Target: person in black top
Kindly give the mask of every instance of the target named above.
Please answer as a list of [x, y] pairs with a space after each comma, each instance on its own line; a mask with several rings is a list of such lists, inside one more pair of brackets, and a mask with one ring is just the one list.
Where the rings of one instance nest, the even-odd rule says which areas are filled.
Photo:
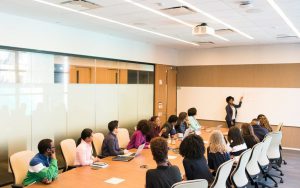
[[229, 160], [230, 160], [230, 156], [228, 152], [227, 152], [225, 140], [223, 135], [221, 131], [217, 130], [216, 130], [214, 131], [213, 131], [210, 137], [209, 146], [207, 149], [207, 153], [208, 163], [209, 168], [213, 171], [213, 174], [214, 176], [219, 166], [225, 162]]
[[231, 149], [230, 154], [234, 156], [238, 156], [244, 152], [247, 148], [247, 146], [241, 134], [241, 132], [239, 128], [235, 126], [233, 127], [231, 127], [228, 132], [228, 140], [230, 144]]
[[253, 119], [251, 123], [251, 125], [253, 129], [254, 133], [258, 138], [261, 142], [264, 139], [265, 135], [269, 134], [268, 133], [268, 130], [267, 129], [260, 126], [260, 122], [256, 119]]
[[172, 166], [168, 160], [168, 145], [166, 139], [165, 139], [161, 137], [156, 137], [151, 140], [150, 145], [151, 150], [153, 157], [157, 164], [157, 168], [155, 169], [149, 169], [146, 173], [146, 188], [171, 188], [172, 185], [182, 180], [181, 174], [179, 168], [176, 166]]
[[176, 123], [175, 127], [176, 133], [180, 133], [184, 134], [186, 129], [188, 128], [187, 122], [188, 120], [188, 114], [185, 112], [181, 112], [178, 117], [177, 123]]
[[234, 104], [234, 97], [230, 96], [229, 95], [226, 99], [227, 105], [225, 109], [226, 111], [226, 115], [225, 119], [227, 123], [229, 129], [230, 127], [235, 125], [235, 121], [237, 116], [237, 108], [240, 108], [242, 104], [243, 97], [240, 98], [240, 101], [238, 105]]
[[123, 150], [119, 148], [119, 145], [117, 137], [118, 129], [118, 121], [116, 120], [114, 121], [109, 122], [108, 126], [109, 132], [105, 137], [105, 138], [103, 141], [102, 147], [101, 150], [102, 151], [101, 153], [103, 157], [112, 156], [122, 155], [128, 153], [128, 151], [127, 150]]
[[242, 124], [241, 128], [241, 132], [244, 140], [247, 146], [247, 148], [251, 148], [256, 144], [260, 142], [256, 135], [255, 135], [252, 127], [249, 123], [246, 123]]
[[203, 140], [199, 135], [192, 134], [188, 136], [181, 142], [179, 150], [180, 155], [184, 157], [183, 161], [183, 165], [185, 170], [185, 175], [187, 180], [202, 179], [206, 179], [210, 185], [212, 183], [214, 179], [208, 167], [207, 162], [204, 156], [205, 150], [205, 148]]
[[172, 138], [176, 133], [176, 129], [175, 131], [174, 127], [176, 125], [178, 118], [176, 115], [171, 115], [168, 119], [168, 121], [163, 125], [161, 130], [162, 134], [161, 136], [165, 138], [168, 138], [169, 135], [169, 133]]

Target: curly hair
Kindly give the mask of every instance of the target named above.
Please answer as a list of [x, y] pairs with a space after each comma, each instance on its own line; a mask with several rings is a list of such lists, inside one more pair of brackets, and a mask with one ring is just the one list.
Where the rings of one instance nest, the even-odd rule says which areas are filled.
[[150, 125], [149, 121], [145, 119], [144, 120], [140, 120], [137, 125], [137, 130], [139, 130], [145, 135], [149, 132], [151, 128]]
[[204, 157], [205, 149], [203, 138], [198, 135], [194, 134], [192, 134], [188, 136], [181, 142], [179, 150], [180, 155], [181, 155], [184, 157], [191, 159], [199, 159], [203, 157]]
[[155, 137], [157, 138], [153, 138], [150, 143], [150, 147], [153, 157], [153, 158], [157, 163], [166, 162], [168, 158], [168, 145], [166, 139], [165, 139], [161, 137]]
[[226, 143], [223, 135], [221, 131], [219, 130], [214, 130], [211, 135], [210, 138], [209, 143], [210, 141], [209, 147], [209, 151], [212, 153], [216, 153], [220, 152], [221, 153], [225, 153], [226, 151]]
[[197, 113], [197, 109], [193, 107], [193, 108], [188, 109], [188, 116], [195, 116]]
[[226, 102], [229, 103], [231, 101], [229, 100], [234, 100], [234, 97], [230, 96], [229, 96], [227, 97], [226, 98]]

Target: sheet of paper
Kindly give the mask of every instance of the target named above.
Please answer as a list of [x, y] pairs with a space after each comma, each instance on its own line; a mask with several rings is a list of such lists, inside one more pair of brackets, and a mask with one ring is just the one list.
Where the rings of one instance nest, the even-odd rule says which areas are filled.
[[204, 141], [204, 144], [208, 144], [208, 141]]
[[168, 159], [172, 159], [170, 160], [175, 159], [177, 158], [177, 156], [169, 155], [168, 155]]
[[120, 183], [126, 180], [118, 178], [112, 177], [114, 178], [111, 178], [105, 181], [106, 183], [113, 184], [115, 185]]

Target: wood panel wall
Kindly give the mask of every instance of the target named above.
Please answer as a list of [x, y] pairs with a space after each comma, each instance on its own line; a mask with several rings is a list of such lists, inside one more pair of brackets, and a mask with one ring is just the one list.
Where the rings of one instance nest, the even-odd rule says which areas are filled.
[[254, 65], [256, 64], [248, 65], [224, 65], [202, 66], [183, 66], [177, 67], [178, 73], [178, 86], [195, 87], [261, 87], [284, 88], [300, 88], [300, 63], [298, 64], [262, 64]]

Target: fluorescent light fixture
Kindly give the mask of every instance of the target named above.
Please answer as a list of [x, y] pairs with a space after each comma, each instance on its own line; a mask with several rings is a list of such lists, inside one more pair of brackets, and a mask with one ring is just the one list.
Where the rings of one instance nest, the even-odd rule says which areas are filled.
[[136, 30], [141, 31], [155, 35], [166, 38], [178, 41], [183, 43], [190, 44], [195, 46], [199, 46], [199, 44], [192, 42], [186, 41], [179, 38], [173, 37], [168, 35], [153, 31], [145, 29], [131, 25], [124, 23], [111, 19], [99, 16], [85, 12], [80, 11], [70, 8], [60, 5], [43, 0], [33, 0], [33, 1], [46, 5], [57, 8], [72, 12], [80, 14], [86, 16], [94, 18], [99, 20], [108, 22], [123, 26], [129, 28]]
[[[151, 8], [139, 3], [135, 2], [131, 0], [124, 0], [124, 1], [141, 8], [149, 11], [153, 13], [169, 19], [184, 25], [192, 28], [195, 26], [191, 24], [183, 21], [174, 17], [161, 12], [157, 10]], [[229, 41], [229, 40], [223, 37], [216, 34], [213, 34], [215, 35], [211, 35], [213, 36], [220, 39], [225, 41]]]
[[203, 15], [223, 25], [233, 30], [243, 36], [249, 39], [254, 39], [253, 37], [245, 33], [230, 25], [221, 20], [206, 12], [187, 2], [183, 0], [175, 0], [182, 4], [186, 6]]
[[280, 7], [276, 4], [274, 0], [267, 0], [268, 2], [276, 11], [282, 18], [286, 23], [293, 31], [298, 37], [299, 39], [300, 37], [300, 33], [294, 25], [290, 20], [285, 14]]

